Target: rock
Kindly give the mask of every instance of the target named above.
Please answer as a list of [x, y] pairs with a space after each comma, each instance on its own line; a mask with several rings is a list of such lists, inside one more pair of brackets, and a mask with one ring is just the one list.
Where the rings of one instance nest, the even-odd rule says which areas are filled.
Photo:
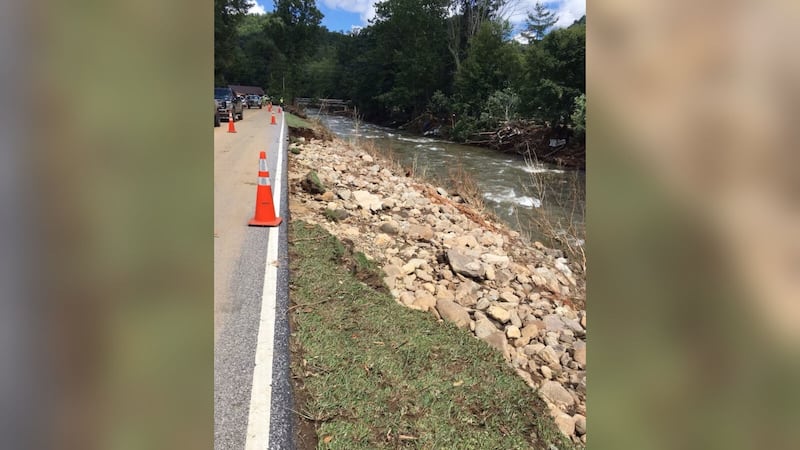
[[573, 359], [579, 364], [581, 368], [586, 368], [586, 346], [585, 342], [581, 341], [576, 341], [573, 346]]
[[346, 210], [342, 209], [329, 209], [331, 208], [325, 210], [323, 214], [327, 218], [332, 221], [337, 222], [347, 219], [350, 215]]
[[448, 194], [443, 188], [439, 187], [435, 189], [437, 193], [438, 194], [444, 197], [448, 197]]
[[558, 415], [554, 418], [554, 423], [564, 435], [570, 437], [574, 434], [575, 430], [575, 419], [567, 414], [562, 413]]
[[415, 299], [414, 293], [410, 292], [406, 291], [406, 292], [401, 293], [399, 297], [400, 302], [405, 305], [410, 307], [413, 303]]
[[492, 334], [498, 331], [494, 324], [490, 320], [485, 318], [476, 319], [475, 330], [475, 335], [479, 338], [483, 339]]
[[397, 224], [391, 221], [390, 222], [386, 222], [380, 225], [379, 229], [384, 233], [392, 235], [395, 235], [399, 233], [399, 228]]
[[422, 269], [416, 269], [415, 273], [418, 279], [419, 279], [426, 282], [432, 282], [433, 280], [432, 276], [429, 273]]
[[504, 333], [500, 331], [496, 331], [482, 339], [492, 347], [500, 351], [507, 360], [510, 356], [510, 352], [506, 338]]
[[436, 308], [442, 318], [454, 323], [459, 328], [464, 328], [468, 327], [471, 320], [469, 314], [466, 309], [450, 300], [438, 299], [436, 303]]
[[510, 319], [510, 315], [509, 311], [505, 309], [498, 306], [490, 306], [487, 311], [487, 313], [489, 316], [502, 323], [507, 323]]
[[383, 270], [385, 274], [389, 277], [396, 278], [404, 274], [404, 273], [401, 268], [394, 264], [388, 264], [383, 267]]
[[373, 159], [370, 155], [366, 154], [362, 154], [361, 157], [362, 160], [367, 163], [373, 163], [374, 160]]
[[506, 336], [510, 339], [515, 339], [521, 337], [521, 333], [519, 328], [517, 326], [511, 325], [506, 328]]
[[408, 227], [407, 234], [409, 239], [413, 240], [431, 242], [434, 238], [434, 233], [433, 229], [429, 226], [412, 224]]
[[548, 345], [537, 353], [536, 355], [540, 358], [547, 364], [556, 366], [560, 365], [560, 360], [557, 353], [554, 348]]
[[471, 257], [457, 249], [451, 249], [446, 252], [451, 269], [456, 273], [468, 277], [476, 279], [482, 279], [485, 275], [485, 271], [483, 265], [475, 258]]
[[425, 260], [414, 258], [410, 260], [404, 265], [403, 265], [401, 269], [404, 274], [411, 274], [415, 272], [415, 270], [425, 264]]
[[576, 414], [573, 416], [575, 423], [575, 430], [578, 435], [582, 435], [586, 434], [586, 417], [580, 414]]
[[555, 381], [546, 381], [541, 386], [538, 393], [545, 399], [559, 407], [568, 407], [574, 405], [574, 399], [570, 393], [559, 383]]
[[361, 190], [352, 192], [353, 198], [356, 204], [362, 209], [366, 211], [380, 211], [383, 207], [381, 200], [376, 196], [366, 191]]
[[496, 279], [496, 273], [493, 265], [488, 264], [484, 264], [485, 276], [486, 279], [491, 281]]
[[507, 285], [514, 277], [512, 273], [509, 270], [504, 269], [496, 271], [496, 280], [498, 285]]
[[374, 242], [378, 247], [386, 247], [390, 245], [393, 241], [393, 239], [389, 236], [388, 235], [383, 233], [380, 233], [375, 237]]
[[537, 343], [532, 344], [524, 346], [523, 350], [526, 355], [529, 356], [535, 355], [545, 347], [543, 344], [537, 342]]
[[542, 320], [543, 320], [545, 327], [548, 331], [555, 331], [557, 332], [563, 330], [565, 326], [564, 322], [560, 316], [553, 314], [549, 314], [551, 315], [544, 316]]
[[411, 306], [413, 309], [417, 309], [423, 311], [427, 311], [434, 308], [437, 302], [436, 298], [432, 294], [425, 290], [418, 290], [415, 294], [415, 299]]
[[309, 171], [301, 183], [302, 189], [310, 194], [321, 194], [325, 192], [325, 187], [320, 180], [318, 175], [314, 170]]
[[565, 344], [570, 344], [574, 342], [575, 342], [575, 338], [570, 330], [563, 330], [559, 336], [559, 341]]
[[455, 297], [452, 291], [445, 287], [441, 284], [440, 283], [437, 287], [436, 295], [437, 299], [449, 300], [454, 301]]
[[500, 299], [510, 303], [518, 304], [520, 301], [519, 297], [510, 292], [504, 292], [500, 294]]
[[486, 298], [481, 298], [477, 303], [475, 306], [476, 309], [483, 311], [487, 309], [491, 306], [491, 302]]
[[586, 313], [584, 312], [581, 316], [580, 320], [580, 324], [585, 330], [586, 326]]
[[335, 195], [333, 192], [329, 191], [325, 191], [322, 195], [321, 198], [322, 200], [328, 202], [332, 202], [334, 199], [335, 201]]
[[549, 367], [545, 365], [546, 366], [540, 366], [539, 369], [541, 373], [544, 378], [549, 380], [552, 379], [552, 375], [553, 377], [552, 371]]
[[340, 189], [336, 191], [336, 195], [341, 199], [345, 201], [349, 201], [351, 199], [352, 195], [351, 191], [350, 191], [346, 189]]
[[510, 309], [510, 320], [511, 324], [519, 328], [523, 327], [522, 326], [522, 322], [516, 309], [512, 309], [511, 311]]
[[481, 289], [479, 285], [471, 280], [466, 280], [457, 287], [455, 294], [455, 298], [457, 302], [463, 306], [471, 307], [478, 301], [477, 292]]
[[510, 261], [508, 256], [503, 256], [491, 254], [484, 254], [480, 257], [482, 261], [496, 266], [504, 269], [508, 267]]

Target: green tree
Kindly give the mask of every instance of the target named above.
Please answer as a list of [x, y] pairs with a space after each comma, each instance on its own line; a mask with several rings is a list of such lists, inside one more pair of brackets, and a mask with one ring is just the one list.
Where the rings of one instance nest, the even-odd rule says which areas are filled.
[[545, 5], [537, 1], [532, 12], [528, 12], [524, 30], [521, 34], [531, 42], [542, 40], [548, 29], [552, 27], [558, 20], [558, 18], [554, 12], [549, 10]]
[[229, 83], [224, 74], [233, 67], [236, 61], [237, 47], [237, 27], [243, 19], [248, 9], [252, 5], [246, 0], [215, 0], [214, 7], [215, 20], [214, 25], [215, 33], [214, 37], [215, 73], [215, 84], [222, 85]]
[[531, 117], [548, 122], [553, 125], [569, 122], [574, 106], [574, 99], [585, 92], [585, 22], [579, 21], [565, 29], [558, 29], [549, 33], [536, 45], [528, 46], [525, 61], [525, 76], [520, 90], [523, 111]]
[[376, 100], [380, 103], [385, 114], [401, 119], [407, 119], [423, 112], [428, 101], [432, 94], [446, 85], [448, 76], [445, 21], [447, 0], [387, 0], [376, 4], [376, 18], [370, 28], [376, 47], [369, 54], [373, 62], [372, 66], [379, 66], [379, 80], [387, 89], [377, 95]]
[[571, 120], [575, 131], [575, 135], [578, 139], [582, 139], [585, 135], [586, 123], [586, 94], [582, 94], [574, 99], [574, 103], [575, 107], [571, 116]]
[[275, 0], [275, 15], [282, 23], [281, 31], [270, 35], [287, 60], [281, 71], [281, 78], [279, 84], [276, 79], [276, 86], [273, 91], [279, 87], [280, 96], [291, 99], [300, 86], [302, 75], [301, 69], [307, 59], [313, 55], [317, 47], [319, 36], [321, 32], [319, 25], [323, 15], [316, 7], [314, 0]]
[[488, 21], [483, 23], [480, 29], [470, 42], [467, 56], [455, 76], [454, 85], [454, 91], [456, 99], [462, 106], [460, 113], [475, 117], [479, 116], [483, 107], [490, 95], [494, 92], [508, 87], [511, 81], [511, 77], [518, 69], [512, 47], [506, 42], [510, 31], [510, 26], [506, 23]]

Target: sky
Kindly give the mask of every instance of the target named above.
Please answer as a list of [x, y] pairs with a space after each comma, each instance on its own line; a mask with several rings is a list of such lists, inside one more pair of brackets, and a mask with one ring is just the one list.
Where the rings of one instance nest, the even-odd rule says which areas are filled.
[[[364, 27], [375, 14], [374, 5], [380, 0], [317, 0], [317, 7], [323, 14], [322, 25], [333, 31], [341, 31], [348, 32], [356, 27]], [[585, 14], [585, 8], [586, 0], [555, 0], [542, 2], [557, 13], [559, 21], [555, 24], [555, 28], [568, 26]], [[517, 30], [524, 21], [528, 10], [532, 10], [537, 0], [510, 0], [503, 13]], [[250, 9], [250, 13], [262, 14], [275, 9], [271, 0], [251, 0], [254, 4]]]

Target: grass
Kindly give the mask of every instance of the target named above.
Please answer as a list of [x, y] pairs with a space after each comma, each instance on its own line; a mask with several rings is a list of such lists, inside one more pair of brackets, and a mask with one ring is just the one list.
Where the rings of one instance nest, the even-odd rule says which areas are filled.
[[299, 383], [296, 406], [302, 429], [317, 431], [300, 436], [300, 448], [344, 449], [419, 448], [497, 449], [548, 448], [568, 449], [575, 448], [556, 429], [538, 397], [505, 363], [499, 354], [464, 330], [436, 321], [431, 315], [400, 306], [391, 297], [358, 281], [359, 270], [376, 271], [376, 266], [320, 227], [302, 222], [291, 222], [290, 227], [291, 286], [293, 335], [293, 377]]
[[300, 128], [315, 129], [312, 123], [299, 117], [285, 111], [283, 111], [286, 117], [287, 125], [294, 128]]

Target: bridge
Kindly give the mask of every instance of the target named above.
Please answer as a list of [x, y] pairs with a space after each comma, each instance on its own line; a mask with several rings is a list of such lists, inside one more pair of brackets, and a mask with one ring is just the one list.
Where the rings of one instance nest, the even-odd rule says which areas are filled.
[[325, 98], [313, 98], [297, 97], [294, 102], [299, 106], [316, 108], [325, 113], [337, 115], [351, 115], [355, 112], [351, 101], [349, 100]]

